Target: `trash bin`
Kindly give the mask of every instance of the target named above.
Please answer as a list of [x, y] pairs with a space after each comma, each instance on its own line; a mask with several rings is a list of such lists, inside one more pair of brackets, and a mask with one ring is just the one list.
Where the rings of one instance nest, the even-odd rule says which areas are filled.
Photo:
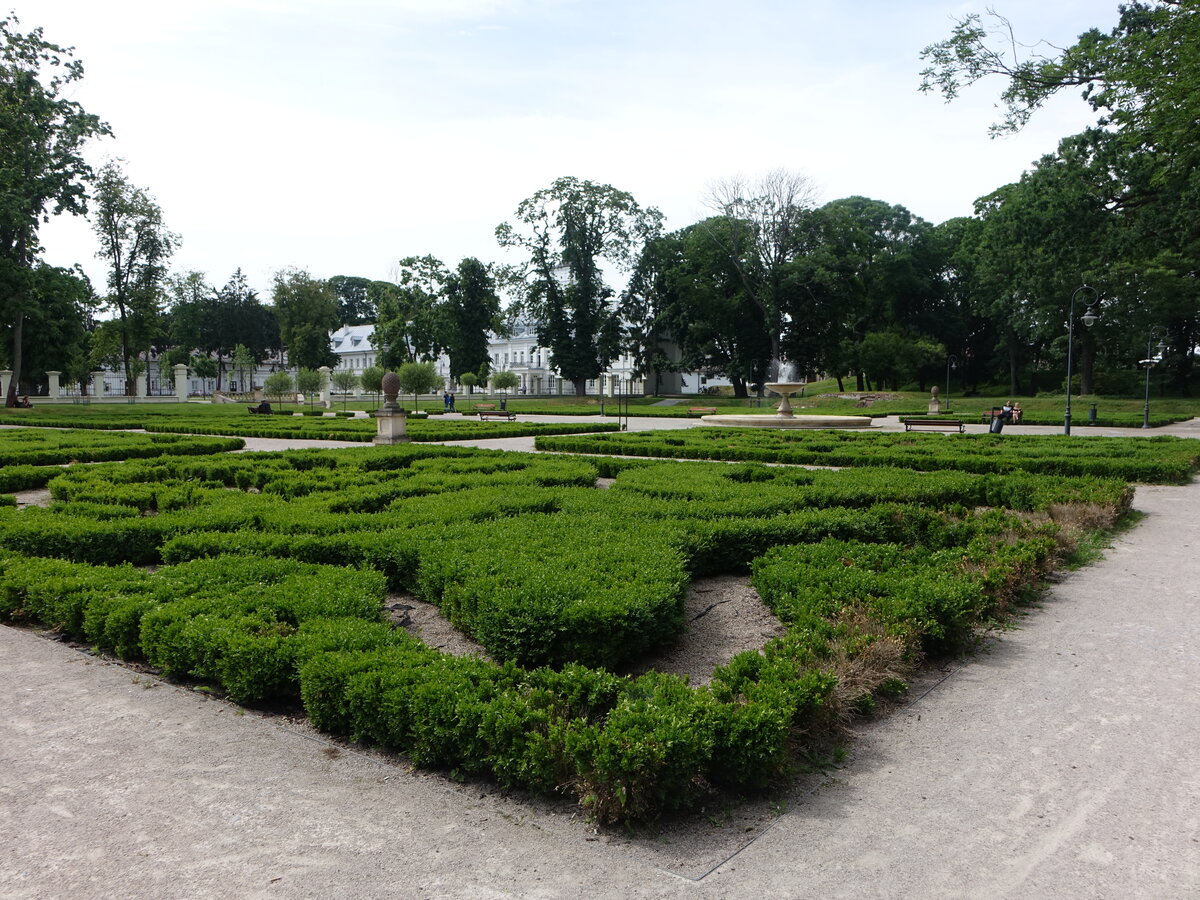
[[1089, 410], [1088, 419], [1089, 425], [1095, 425], [1097, 418], [1097, 403], [1092, 403]]

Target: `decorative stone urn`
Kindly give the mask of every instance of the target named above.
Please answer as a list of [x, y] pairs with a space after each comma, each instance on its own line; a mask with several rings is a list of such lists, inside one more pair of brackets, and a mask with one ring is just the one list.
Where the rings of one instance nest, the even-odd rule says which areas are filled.
[[390, 445], [409, 441], [406, 431], [407, 413], [397, 405], [397, 398], [400, 388], [400, 381], [396, 372], [386, 372], [382, 379], [381, 386], [384, 396], [384, 405], [376, 414], [377, 434], [373, 442], [380, 445]]

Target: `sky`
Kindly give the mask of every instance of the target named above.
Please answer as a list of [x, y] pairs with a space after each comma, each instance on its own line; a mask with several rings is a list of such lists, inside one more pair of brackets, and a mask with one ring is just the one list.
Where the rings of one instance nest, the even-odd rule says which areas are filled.
[[[266, 301], [275, 271], [294, 266], [321, 278], [344, 274], [392, 280], [399, 258], [432, 254], [453, 267], [464, 257], [516, 263], [495, 241], [495, 227], [512, 218], [519, 203], [563, 175], [613, 185], [663, 212], [672, 231], [706, 216], [704, 197], [716, 180], [785, 168], [810, 178], [819, 203], [857, 194], [904, 206], [932, 223], [971, 213], [975, 199], [1012, 180], [1095, 117], [1076, 91], [1054, 99], [1019, 136], [990, 140], [1001, 82], [981, 82], [952, 104], [919, 92], [922, 48], [948, 36], [956, 16], [985, 10], [989, 0], [689, 0], [10, 0], [24, 30], [41, 25], [48, 40], [74, 48], [86, 71], [71, 96], [110, 125], [115, 135], [88, 145], [92, 164], [122, 158], [128, 178], [157, 199], [168, 227], [183, 238], [171, 269], [200, 271], [218, 287], [239, 267]], [[1116, 0], [991, 0], [1024, 41], [1068, 45], [1090, 26], [1107, 31], [1117, 22]], [[60, 216], [41, 228], [46, 260], [55, 266], [81, 263], [101, 291], [106, 272], [88, 221]]]

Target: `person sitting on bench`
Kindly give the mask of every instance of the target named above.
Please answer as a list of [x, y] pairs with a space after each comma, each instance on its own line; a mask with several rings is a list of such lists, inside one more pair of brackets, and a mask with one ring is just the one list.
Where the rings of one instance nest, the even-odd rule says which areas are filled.
[[263, 400], [256, 406], [248, 407], [248, 411], [252, 414], [270, 414], [272, 411], [271, 405], [268, 401]]

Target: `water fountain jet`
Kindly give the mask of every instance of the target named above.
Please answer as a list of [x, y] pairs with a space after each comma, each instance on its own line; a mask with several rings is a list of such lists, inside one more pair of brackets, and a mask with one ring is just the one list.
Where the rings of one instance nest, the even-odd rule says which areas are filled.
[[797, 416], [792, 409], [790, 396], [805, 389], [805, 382], [796, 382], [794, 368], [790, 362], [773, 361], [770, 368], [775, 380], [765, 383], [765, 388], [781, 396], [781, 400], [774, 415], [762, 414], [727, 414], [705, 415], [700, 419], [707, 424], [722, 426], [792, 429], [853, 428], [867, 428], [873, 425], [872, 419], [866, 416], [806, 415]]

